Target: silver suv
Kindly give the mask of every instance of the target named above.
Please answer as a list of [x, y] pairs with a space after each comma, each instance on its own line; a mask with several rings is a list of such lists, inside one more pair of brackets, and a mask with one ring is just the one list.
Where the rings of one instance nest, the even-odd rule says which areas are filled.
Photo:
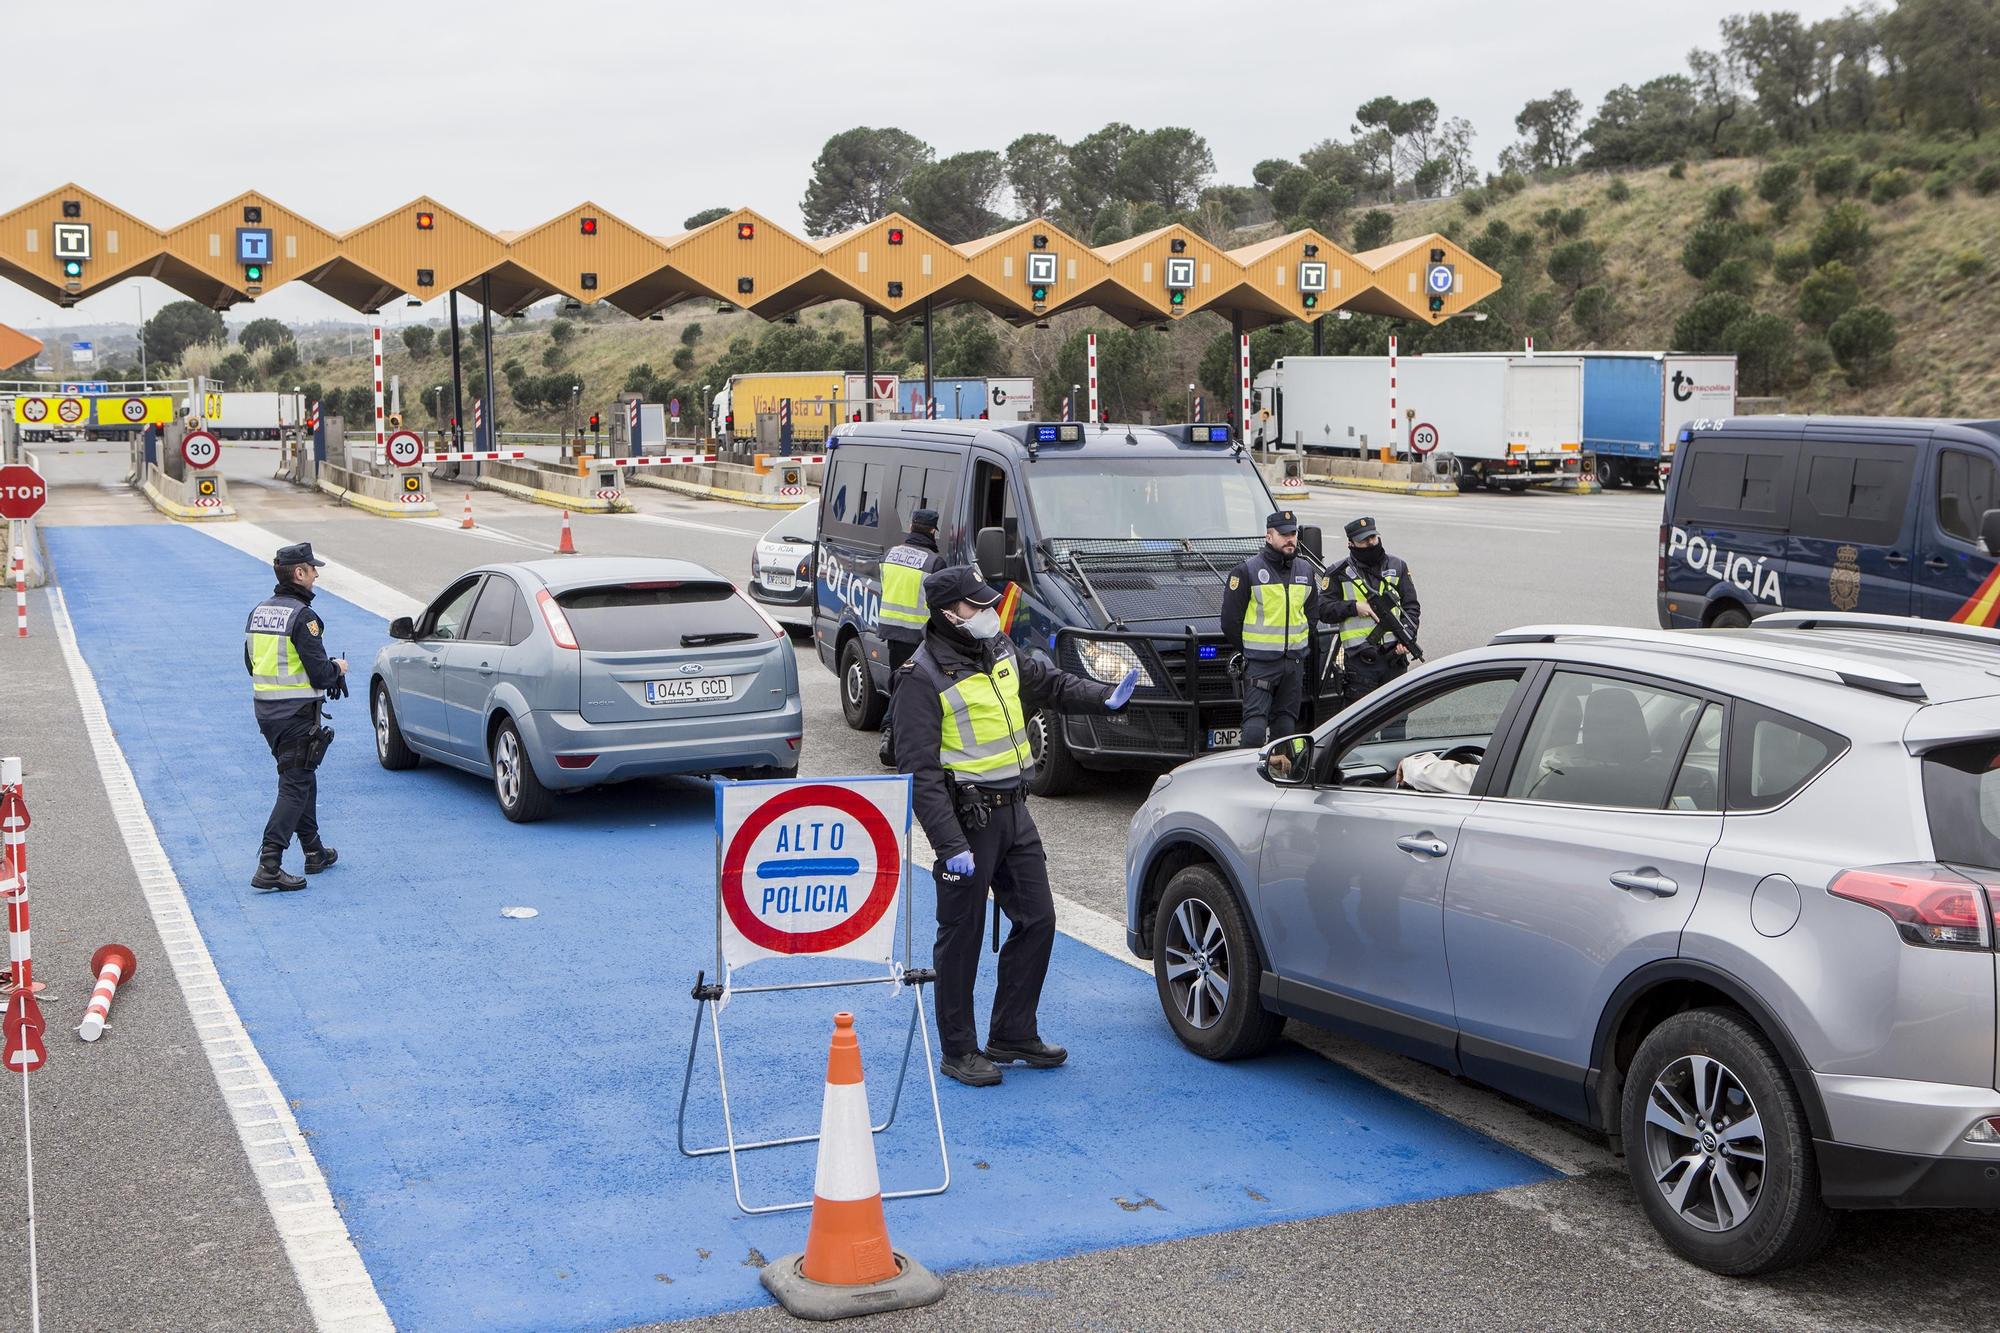
[[1523, 628], [1412, 673], [1309, 735], [1187, 763], [1159, 781], [1133, 821], [1127, 861], [1128, 944], [1153, 964], [1163, 1010], [1184, 1045], [1214, 1060], [1250, 1056], [1274, 1043], [1287, 1016], [1349, 1031], [1604, 1131], [1624, 1155], [1644, 1210], [1673, 1249], [1718, 1273], [1754, 1274], [1801, 1262], [1829, 1238], [1837, 1208], [2000, 1206], [2000, 1076], [1996, 1068], [1995, 912], [2000, 910], [2000, 631], [1883, 616], [1775, 614], [1748, 629], [1679, 632], [1576, 626]]

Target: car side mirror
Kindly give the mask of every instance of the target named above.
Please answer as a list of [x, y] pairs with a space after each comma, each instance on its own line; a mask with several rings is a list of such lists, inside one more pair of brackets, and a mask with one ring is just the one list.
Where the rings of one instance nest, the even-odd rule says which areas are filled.
[[1310, 735], [1295, 735], [1272, 742], [1260, 750], [1258, 771], [1266, 781], [1281, 787], [1305, 787], [1313, 785], [1314, 742]]
[[2000, 509], [1988, 509], [1982, 516], [1980, 527], [1981, 543], [1984, 553], [1990, 556], [2000, 555]]
[[415, 636], [414, 624], [412, 618], [406, 616], [393, 619], [388, 628], [389, 638], [397, 640], [413, 640]]
[[1324, 564], [1322, 545], [1322, 529], [1316, 525], [1302, 525], [1297, 533], [1299, 545], [1318, 563]]

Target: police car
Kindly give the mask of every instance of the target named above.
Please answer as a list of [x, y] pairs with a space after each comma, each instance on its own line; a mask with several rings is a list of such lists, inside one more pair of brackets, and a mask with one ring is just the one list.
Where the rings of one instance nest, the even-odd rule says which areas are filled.
[[[814, 639], [821, 661], [838, 675], [845, 719], [859, 730], [878, 726], [886, 703], [889, 656], [878, 632], [881, 558], [902, 539], [915, 509], [939, 512], [938, 547], [948, 563], [974, 563], [1003, 594], [1002, 625], [1019, 650], [1109, 685], [1137, 667], [1139, 686], [1129, 706], [1112, 715], [1083, 717], [1034, 716], [1028, 726], [1038, 757], [1032, 790], [1050, 796], [1072, 787], [1085, 769], [1160, 769], [1239, 742], [1242, 708], [1218, 622], [1227, 571], [1262, 546], [1266, 515], [1276, 506], [1255, 464], [1226, 425], [1160, 426], [938, 420], [844, 424], [832, 434], [819, 518]], [[1338, 685], [1324, 668], [1333, 644], [1316, 655], [1308, 721], [1337, 709]], [[1302, 529], [1302, 546], [1317, 556], [1318, 530]]]

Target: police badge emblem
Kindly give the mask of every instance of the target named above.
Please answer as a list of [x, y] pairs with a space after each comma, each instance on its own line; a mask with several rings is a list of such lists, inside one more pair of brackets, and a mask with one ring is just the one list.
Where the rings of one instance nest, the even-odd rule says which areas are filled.
[[1858, 548], [1853, 545], [1841, 545], [1836, 552], [1836, 562], [1829, 575], [1829, 598], [1834, 609], [1845, 612], [1854, 610], [1859, 605], [1861, 589], [1861, 573], [1858, 567]]

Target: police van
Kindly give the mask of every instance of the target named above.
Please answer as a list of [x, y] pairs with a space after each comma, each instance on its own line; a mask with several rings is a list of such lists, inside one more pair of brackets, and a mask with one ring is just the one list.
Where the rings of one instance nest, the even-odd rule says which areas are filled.
[[1829, 610], [1916, 616], [1990, 627], [2000, 615], [2000, 421], [1772, 416], [1693, 421], [1680, 433], [1677, 460], [1667, 485], [1658, 574], [1658, 618], [1663, 627], [1740, 626], [1776, 610]]
[[[821, 661], [838, 674], [844, 718], [858, 730], [878, 726], [887, 701], [889, 653], [878, 634], [881, 556], [901, 541], [917, 508], [937, 510], [939, 548], [948, 564], [975, 564], [1002, 594], [1002, 626], [1020, 651], [1100, 682], [1116, 683], [1134, 666], [1141, 672], [1134, 698], [1116, 714], [1081, 717], [1037, 715], [1028, 722], [1038, 761], [1032, 790], [1050, 796], [1074, 786], [1085, 769], [1160, 769], [1240, 742], [1241, 700], [1218, 625], [1227, 572], [1261, 547], [1272, 498], [1257, 468], [1226, 425], [1159, 426], [936, 420], [841, 425], [830, 438], [817, 535], [814, 636]], [[1338, 685], [1315, 652], [1310, 700], [1321, 718], [1337, 707]], [[1301, 544], [1317, 558], [1319, 532], [1302, 527]]]

